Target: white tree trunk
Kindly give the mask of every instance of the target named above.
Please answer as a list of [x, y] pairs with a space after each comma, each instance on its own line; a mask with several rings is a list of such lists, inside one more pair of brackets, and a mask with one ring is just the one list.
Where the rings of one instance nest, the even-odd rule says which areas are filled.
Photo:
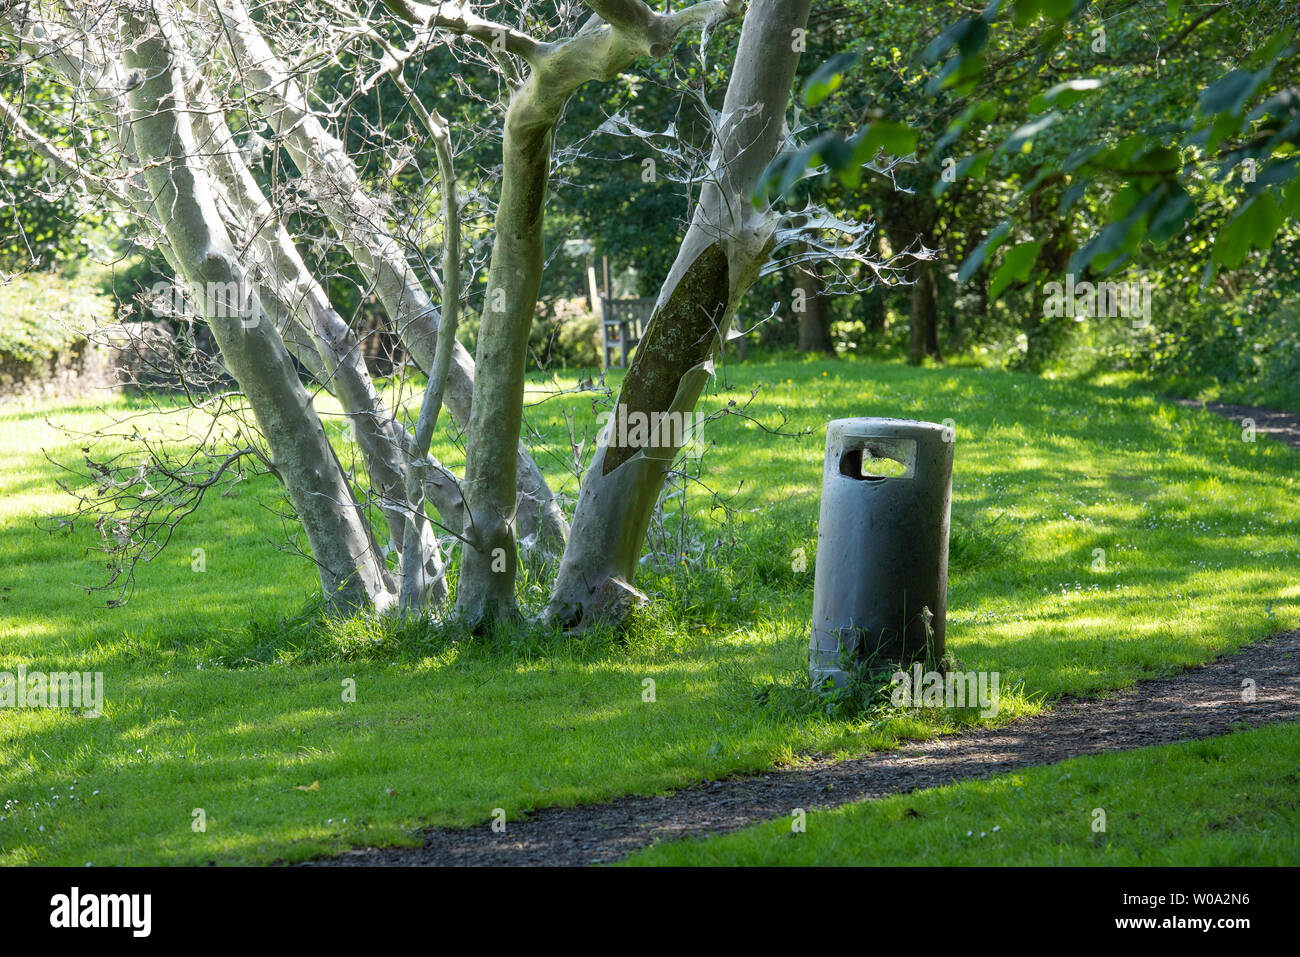
[[[334, 606], [381, 607], [391, 603], [384, 565], [306, 390], [302, 387], [281, 337], [255, 301], [247, 313], [230, 315], [222, 308], [205, 315], [228, 366], [248, 400], [309, 541], [325, 594]], [[214, 201], [215, 185], [194, 158], [198, 156], [180, 68], [158, 23], [142, 11], [126, 10], [122, 22], [125, 34], [134, 41], [124, 51], [124, 62], [131, 75], [128, 97], [134, 141], [145, 166], [144, 177], [175, 263], [185, 281], [200, 289], [227, 288], [248, 289], [252, 281], [243, 269]]]
[[531, 72], [513, 97], [507, 113], [503, 149], [503, 173], [493, 252], [476, 359], [477, 376], [467, 437], [465, 497], [468, 514], [456, 604], [459, 615], [473, 626], [516, 615], [515, 476], [499, 467], [519, 444], [529, 329], [534, 319], [544, 260], [543, 222], [555, 127], [571, 95], [587, 82], [612, 78], [641, 55], [665, 56], [683, 30], [734, 12], [734, 3], [703, 2], [671, 15], [657, 15], [640, 0], [589, 0], [588, 5], [600, 13], [566, 42], [530, 54]]
[[[415, 441], [392, 415], [372, 383], [358, 340], [331, 304], [325, 290], [308, 269], [291, 237], [243, 162], [238, 146], [214, 99], [208, 95], [201, 76], [187, 77], [192, 93], [194, 126], [231, 208], [227, 217], [228, 228], [240, 234], [241, 246], [255, 248], [260, 298], [290, 350], [342, 405], [363, 458], [372, 490], [388, 522], [391, 547], [400, 558], [398, 576], [407, 588], [436, 603], [448, 595], [439, 545], [421, 510], [426, 493], [449, 527], [458, 531], [463, 521], [463, 503], [455, 478], [434, 460], [420, 462], [421, 484], [414, 494], [407, 488], [407, 459]], [[428, 442], [424, 441], [421, 459], [428, 460]], [[390, 589], [397, 590], [396, 580], [388, 581]]]
[[[285, 137], [284, 144], [303, 177], [312, 183], [325, 211], [360, 270], [372, 284], [393, 326], [414, 361], [428, 374], [433, 370], [440, 321], [439, 312], [406, 258], [402, 245], [388, 228], [386, 211], [365, 191], [352, 159], [310, 108], [303, 91], [257, 29], [241, 0], [205, 0], [217, 12], [245, 72], [253, 104], [271, 128]], [[545, 551], [559, 551], [567, 535], [568, 525], [546, 481], [525, 446], [517, 442], [509, 457], [515, 461], [520, 503], [521, 532]], [[469, 423], [476, 367], [465, 348], [455, 342], [445, 390], [446, 406], [461, 426]]]
[[[691, 225], [658, 298], [655, 310], [616, 401], [627, 413], [690, 415], [709, 377], [740, 300], [767, 259], [774, 241], [776, 216], [769, 208], [756, 209], [751, 199], [763, 173], [786, 139], [785, 119], [799, 56], [796, 31], [805, 29], [811, 0], [753, 0], [748, 8], [723, 110], [725, 123], [712, 154], [712, 173], [702, 191]], [[643, 447], [620, 445], [617, 429], [606, 429], [585, 476], [547, 617], [568, 625], [622, 616], [641, 599], [632, 584], [644, 539], [668, 469], [680, 448], [671, 441]]]

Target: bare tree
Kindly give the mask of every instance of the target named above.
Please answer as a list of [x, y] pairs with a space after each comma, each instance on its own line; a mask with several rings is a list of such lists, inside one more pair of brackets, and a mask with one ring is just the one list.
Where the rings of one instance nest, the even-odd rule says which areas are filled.
[[[21, 51], [23, 68], [62, 86], [65, 133], [58, 141], [14, 104], [0, 100], [0, 117], [75, 188], [126, 211], [141, 242], [158, 247], [221, 351], [211, 376], [178, 375], [198, 409], [232, 418], [235, 428], [201, 434], [201, 456], [178, 457], [147, 441], [139, 461], [86, 459], [96, 488], [91, 507], [113, 511], [109, 551], [144, 557], [167, 538], [159, 533], [224, 476], [261, 465], [282, 483], [320, 574], [323, 593], [339, 607], [427, 613], [447, 597], [445, 545], [462, 549], [454, 612], [473, 627], [517, 617], [516, 569], [521, 551], [563, 555], [546, 615], [569, 626], [622, 616], [643, 599], [632, 578], [665, 477], [685, 438], [679, 430], [629, 437], [607, 428], [584, 475], [571, 528], [523, 440], [526, 359], [545, 263], [543, 229], [559, 131], [569, 100], [585, 84], [606, 82], [646, 58], [668, 58], [689, 34], [704, 58], [720, 26], [744, 18], [724, 100], [715, 110], [706, 90], [682, 90], [706, 116], [715, 135], [685, 184], [695, 195], [691, 222], [615, 408], [659, 422], [689, 416], [710, 377], [746, 291], [763, 271], [826, 261], [832, 276], [888, 279], [915, 257], [909, 252], [883, 264], [870, 258], [869, 227], [815, 207], [783, 212], [762, 198], [764, 172], [778, 155], [798, 148], [803, 131], [788, 113], [811, 0], [709, 0], [657, 10], [642, 0], [552, 0], [517, 4], [509, 22], [486, 19], [465, 2], [266, 0], [252, 10], [241, 0], [0, 0], [0, 32]], [[357, 128], [356, 99], [377, 88], [396, 91], [417, 122], [405, 135], [432, 145], [437, 187], [416, 201], [378, 185], [344, 133]], [[395, 396], [371, 381], [356, 326], [330, 302], [326, 251], [342, 256], [381, 305], [391, 330], [426, 383], [418, 396], [401, 374]], [[458, 162], [456, 129], [407, 79], [435, 51], [491, 79], [465, 91], [481, 106], [482, 126], [502, 144], [500, 172], [465, 169]], [[428, 451], [444, 404], [465, 439], [465, 476], [460, 480]], [[457, 341], [458, 320], [469, 283], [482, 267], [488, 270], [475, 359]], [[366, 142], [390, 165], [408, 163], [412, 145], [390, 131], [366, 129]], [[342, 409], [354, 442], [339, 446], [320, 410], [325, 393]], [[238, 387], [213, 393], [226, 374]], [[633, 130], [612, 116], [609, 129]]]

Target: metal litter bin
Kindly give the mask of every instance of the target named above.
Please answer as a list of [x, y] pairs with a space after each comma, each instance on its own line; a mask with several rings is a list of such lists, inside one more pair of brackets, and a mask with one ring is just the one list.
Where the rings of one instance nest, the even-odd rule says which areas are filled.
[[891, 670], [917, 661], [936, 662], [944, 655], [944, 642], [953, 448], [953, 430], [938, 424], [887, 418], [850, 418], [828, 424], [816, 559], [810, 665], [814, 687], [830, 680], [842, 688], [848, 680], [843, 665], [846, 651], [872, 669]]

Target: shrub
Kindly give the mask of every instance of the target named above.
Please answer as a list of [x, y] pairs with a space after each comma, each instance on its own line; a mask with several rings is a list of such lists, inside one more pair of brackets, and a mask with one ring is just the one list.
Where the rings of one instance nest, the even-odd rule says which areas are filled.
[[531, 361], [540, 368], [597, 368], [601, 367], [600, 350], [601, 345], [599, 317], [586, 309], [585, 299], [557, 299], [539, 304], [539, 318], [534, 324], [530, 339]]
[[41, 375], [51, 367], [83, 351], [87, 334], [99, 320], [112, 316], [112, 299], [98, 291], [92, 283], [82, 279], [68, 279], [53, 273], [29, 273], [15, 276], [0, 285], [0, 387]]

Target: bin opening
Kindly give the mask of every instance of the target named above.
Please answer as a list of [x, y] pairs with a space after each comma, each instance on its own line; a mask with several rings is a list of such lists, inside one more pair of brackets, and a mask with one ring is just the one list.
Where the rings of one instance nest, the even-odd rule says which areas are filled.
[[881, 439], [865, 441], [862, 445], [845, 450], [840, 461], [840, 474], [857, 480], [876, 482], [891, 478], [913, 478], [917, 444], [912, 440], [892, 440]]

